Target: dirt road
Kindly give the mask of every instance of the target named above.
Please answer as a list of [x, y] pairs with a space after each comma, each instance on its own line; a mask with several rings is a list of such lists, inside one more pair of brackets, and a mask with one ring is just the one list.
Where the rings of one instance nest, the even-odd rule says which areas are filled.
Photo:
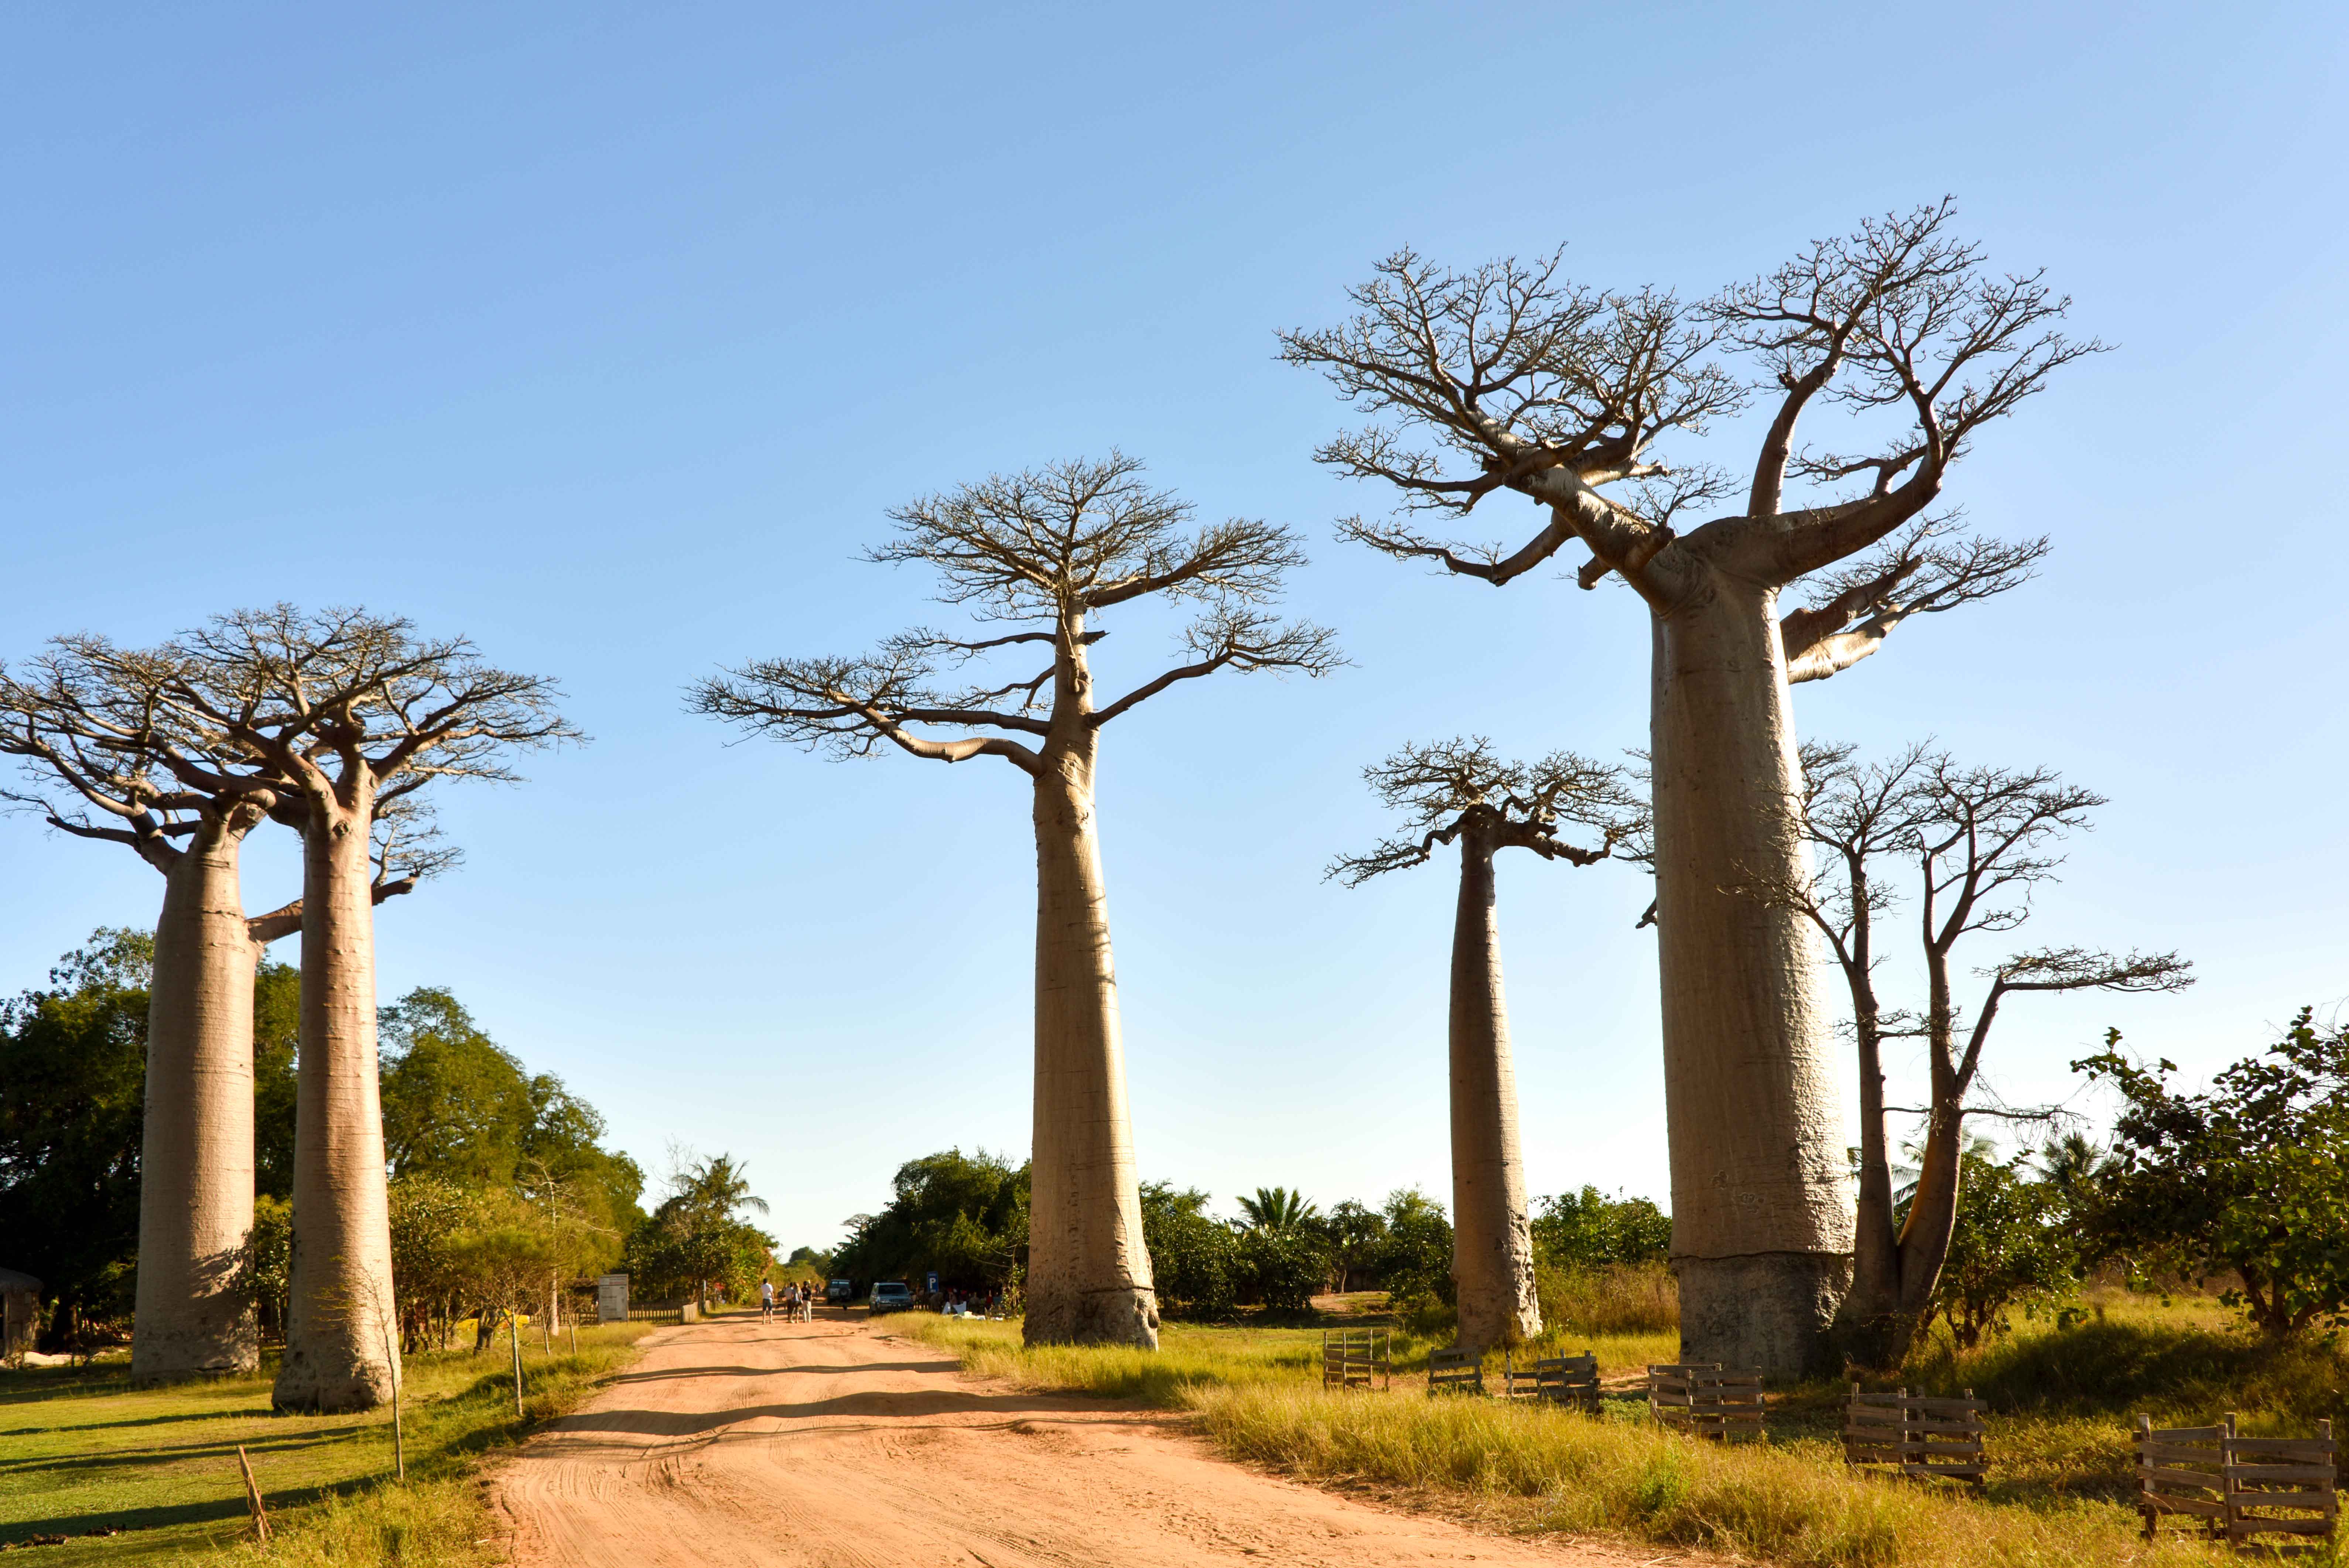
[[1167, 1417], [965, 1378], [951, 1357], [843, 1321], [792, 1325], [730, 1318], [654, 1334], [641, 1361], [587, 1407], [531, 1441], [498, 1475], [495, 1494], [518, 1564], [609, 1568], [983, 1565], [988, 1568], [1152, 1567], [1233, 1562], [1354, 1568], [1475, 1563], [1495, 1568], [1609, 1568], [1640, 1560], [1604, 1550], [1491, 1538], [1441, 1520], [1389, 1511], [1224, 1463]]

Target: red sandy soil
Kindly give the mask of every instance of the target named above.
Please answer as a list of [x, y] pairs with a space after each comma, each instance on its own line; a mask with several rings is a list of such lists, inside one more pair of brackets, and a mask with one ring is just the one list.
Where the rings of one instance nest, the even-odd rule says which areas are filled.
[[1294, 1484], [1219, 1459], [1174, 1416], [1097, 1400], [1037, 1394], [962, 1375], [953, 1357], [874, 1332], [860, 1320], [794, 1324], [733, 1316], [649, 1335], [642, 1359], [589, 1406], [531, 1440], [497, 1473], [493, 1494], [517, 1564], [609, 1568], [765, 1568], [972, 1565], [987, 1568], [1143, 1568], [1226, 1563], [1350, 1568], [1477, 1563], [1494, 1568], [1622, 1568], [1658, 1558], [1588, 1544], [1511, 1539]]

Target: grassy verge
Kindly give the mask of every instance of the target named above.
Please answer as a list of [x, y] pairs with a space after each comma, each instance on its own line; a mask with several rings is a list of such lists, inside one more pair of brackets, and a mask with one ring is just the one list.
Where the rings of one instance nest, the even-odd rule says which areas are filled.
[[[1321, 1333], [1318, 1328], [1205, 1326], [1174, 1322], [1163, 1326], [1161, 1347], [1155, 1354], [1115, 1347], [1022, 1346], [1019, 1324], [952, 1318], [913, 1312], [889, 1320], [889, 1331], [957, 1354], [965, 1371], [1034, 1388], [1134, 1400], [1164, 1408], [1188, 1408], [1195, 1392], [1209, 1387], [1319, 1381]], [[1677, 1334], [1559, 1335], [1519, 1353], [1520, 1363], [1530, 1356], [1590, 1350], [1599, 1356], [1603, 1375], [1620, 1376], [1676, 1354]], [[1395, 1328], [1392, 1339], [1393, 1368], [1400, 1378], [1423, 1374], [1429, 1351], [1449, 1344], [1449, 1335], [1427, 1336]], [[1489, 1359], [1496, 1376], [1502, 1362], [1497, 1353]]]
[[2179, 1534], [2148, 1549], [2137, 1536], [2135, 1516], [2118, 1504], [2079, 1498], [2029, 1507], [1983, 1502], [1847, 1472], [1832, 1445], [1818, 1439], [1726, 1449], [1656, 1431], [1632, 1410], [1594, 1421], [1573, 1414], [1470, 1400], [1327, 1396], [1315, 1386], [1211, 1389], [1197, 1403], [1206, 1429], [1224, 1452], [1309, 1480], [1370, 1481], [1472, 1500], [1489, 1523], [1525, 1532], [1569, 1531], [1747, 1554], [1798, 1568], [2077, 1568], [2120, 1563], [2185, 1564], [2231, 1560]]
[[[968, 1370], [1036, 1388], [1126, 1398], [1192, 1412], [1224, 1453], [1312, 1480], [1386, 1487], [1525, 1532], [1568, 1531], [1740, 1553], [1806, 1568], [1962, 1568], [1992, 1564], [2054, 1568], [2227, 1561], [2180, 1531], [2149, 1549], [2137, 1536], [2129, 1426], [2140, 1409], [2161, 1424], [2199, 1424], [2236, 1409], [2250, 1430], [2303, 1433], [2316, 1416], [2339, 1416], [2349, 1361], [2322, 1344], [2278, 1344], [2229, 1330], [2210, 1303], [2116, 1297], [2093, 1320], [2061, 1331], [2043, 1321], [1969, 1355], [1931, 1349], [1904, 1376], [1910, 1386], [1951, 1392], [1969, 1386], [1992, 1403], [1992, 1486], [1980, 1498], [1849, 1472], [1839, 1459], [1840, 1383], [1775, 1391], [1769, 1444], [1726, 1450], [1654, 1431], [1635, 1395], [1610, 1397], [1602, 1420], [1487, 1401], [1425, 1399], [1414, 1376], [1433, 1343], [1397, 1334], [1397, 1387], [1391, 1396], [1325, 1396], [1318, 1385], [1319, 1334], [1311, 1329], [1232, 1329], [1169, 1324], [1158, 1355], [1115, 1348], [1021, 1347], [1017, 1325], [907, 1315], [892, 1331], [956, 1352]], [[1594, 1345], [1610, 1374], [1673, 1356], [1671, 1335], [1623, 1335]]]
[[426, 1354], [409, 1358], [405, 1389], [408, 1483], [392, 1483], [393, 1441], [388, 1410], [357, 1416], [279, 1416], [269, 1411], [269, 1376], [133, 1390], [120, 1365], [0, 1375], [0, 1542], [61, 1534], [71, 1539], [41, 1553], [43, 1568], [82, 1568], [83, 1563], [242, 1559], [257, 1555], [248, 1543], [236, 1449], [245, 1447], [278, 1532], [266, 1555], [273, 1563], [467, 1568], [491, 1560], [492, 1531], [474, 1470], [481, 1458], [576, 1405], [628, 1359], [647, 1325], [614, 1324], [581, 1330], [576, 1355], [525, 1350], [525, 1415], [516, 1418], [511, 1369], [502, 1347], [481, 1355]]

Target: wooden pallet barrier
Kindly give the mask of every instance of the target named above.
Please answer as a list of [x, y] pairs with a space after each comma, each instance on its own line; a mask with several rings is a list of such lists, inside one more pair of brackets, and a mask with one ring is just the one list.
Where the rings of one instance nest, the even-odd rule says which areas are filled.
[[1541, 1401], [1594, 1415], [1599, 1411], [1599, 1387], [1598, 1364], [1594, 1354], [1588, 1351], [1579, 1355], [1544, 1358], [1535, 1362], [1529, 1374], [1520, 1374], [1532, 1383], [1531, 1397]]
[[1381, 1387], [1392, 1386], [1391, 1336], [1388, 1330], [1374, 1329], [1324, 1331], [1322, 1337], [1324, 1388], [1371, 1388], [1375, 1378]]
[[1661, 1425], [1722, 1442], [1737, 1438], [1760, 1438], [1764, 1435], [1765, 1398], [1760, 1372], [1731, 1372], [1715, 1364], [1651, 1365], [1648, 1369], [1648, 1394], [1651, 1416]]
[[1428, 1393], [1432, 1396], [1442, 1394], [1468, 1394], [1481, 1396], [1485, 1393], [1481, 1360], [1458, 1348], [1432, 1351], [1429, 1357]]
[[1915, 1479], [1957, 1480], [1977, 1488], [1985, 1487], [1987, 1465], [1982, 1401], [1974, 1399], [1969, 1387], [1959, 1399], [1914, 1395], [1905, 1388], [1889, 1394], [1866, 1394], [1853, 1383], [1847, 1401], [1842, 1435], [1847, 1465], [1883, 1467]]
[[[2251, 1438], [2234, 1435], [2235, 1417], [2230, 1413], [2225, 1424], [2229, 1435], [2222, 1443], [2226, 1536], [2238, 1552], [2257, 1552], [2286, 1555], [2314, 1554], [2325, 1549], [2316, 1542], [2333, 1539], [2337, 1522], [2336, 1458], [2330, 1420], [2319, 1420], [2314, 1438]], [[2285, 1542], [2260, 1542], [2261, 1535], [2284, 1535]]]
[[[2157, 1535], [2164, 1515], [2181, 1514], [2200, 1520], [2207, 1536], [2229, 1541], [2239, 1553], [2316, 1554], [2334, 1536], [2337, 1523], [2336, 1453], [2329, 1420], [2320, 1421], [2313, 1438], [2256, 1438], [2239, 1436], [2233, 1413], [2213, 1427], [2158, 1429], [2140, 1415], [2137, 1433], [2139, 1507], [2147, 1540]], [[2260, 1541], [2261, 1536], [2284, 1536], [2282, 1542]]]

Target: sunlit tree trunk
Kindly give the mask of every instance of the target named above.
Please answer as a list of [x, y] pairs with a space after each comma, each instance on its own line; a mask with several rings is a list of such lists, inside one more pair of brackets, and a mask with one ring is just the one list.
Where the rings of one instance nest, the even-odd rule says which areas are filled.
[[166, 891], [156, 930], [148, 1034], [132, 1378], [138, 1384], [252, 1371], [258, 1363], [257, 1330], [252, 1305], [229, 1288], [236, 1257], [253, 1221], [254, 1186], [253, 997], [256, 950], [243, 908], [239, 868], [240, 846], [250, 824], [233, 816], [202, 822], [165, 867]]
[[1472, 826], [1461, 831], [1462, 873], [1452, 957], [1449, 1033], [1454, 1261], [1459, 1346], [1473, 1353], [1536, 1337], [1541, 1329], [1495, 912], [1492, 836]]
[[1651, 742], [1663, 1044], [1671, 1175], [1674, 1265], [1681, 1285], [1683, 1359], [1755, 1368], [1780, 1378], [1832, 1372], [1828, 1328], [1849, 1276], [1852, 1225], [1812, 932], [1797, 910], [1738, 891], [1758, 883], [1794, 886], [1809, 877], [1801, 828], [1802, 784], [1772, 589], [1718, 572], [1656, 617]]
[[300, 1027], [287, 1347], [273, 1396], [279, 1408], [339, 1411], [369, 1408], [389, 1397], [394, 1370], [378, 1319], [394, 1312], [385, 1160], [379, 1099], [369, 832], [372, 784], [361, 768], [343, 786], [350, 796], [329, 810], [312, 800], [305, 827]]
[[1151, 1262], [1143, 1238], [1122, 1049], [1118, 1002], [1093, 798], [1093, 768], [1098, 734], [1083, 722], [1090, 687], [1077, 624], [1063, 632], [1053, 732], [1043, 748], [1032, 801], [1039, 877], [1034, 1017], [1035, 1074], [1030, 1244], [1024, 1336], [1029, 1343], [1123, 1344], [1156, 1348], [1159, 1321]]

